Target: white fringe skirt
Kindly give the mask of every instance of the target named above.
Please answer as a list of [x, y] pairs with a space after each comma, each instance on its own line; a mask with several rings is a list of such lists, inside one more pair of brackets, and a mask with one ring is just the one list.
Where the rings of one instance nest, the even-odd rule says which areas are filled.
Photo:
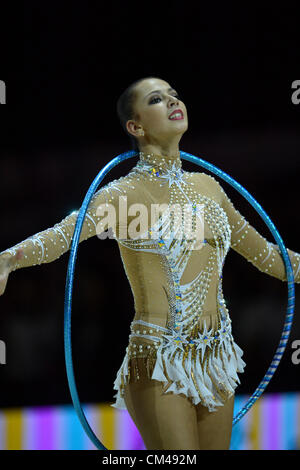
[[207, 330], [206, 325], [202, 331], [188, 337], [180, 332], [175, 332], [170, 335], [170, 330], [157, 325], [138, 320], [131, 323], [131, 333], [125, 357], [114, 382], [114, 389], [118, 392], [114, 395], [115, 401], [111, 406], [120, 409], [126, 409], [124, 398], [124, 387], [131, 381], [139, 380], [141, 372], [138, 365], [142, 358], [148, 378], [159, 381], [164, 383], [164, 393], [184, 394], [196, 405], [200, 403], [211, 412], [216, 411], [218, 406], [222, 406], [233, 393], [240, 381], [237, 373], [242, 373], [246, 364], [242, 359], [243, 352], [234, 341], [231, 332], [231, 327], [229, 323], [223, 324], [220, 329], [213, 333]]

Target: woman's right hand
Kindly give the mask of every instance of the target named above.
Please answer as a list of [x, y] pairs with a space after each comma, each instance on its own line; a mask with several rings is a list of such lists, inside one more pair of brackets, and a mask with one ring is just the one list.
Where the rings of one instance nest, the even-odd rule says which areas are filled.
[[0, 258], [0, 296], [4, 293], [6, 286], [9, 274], [11, 272], [18, 260], [22, 258], [24, 254], [22, 249], [18, 249], [15, 255], [5, 254], [3, 254]]

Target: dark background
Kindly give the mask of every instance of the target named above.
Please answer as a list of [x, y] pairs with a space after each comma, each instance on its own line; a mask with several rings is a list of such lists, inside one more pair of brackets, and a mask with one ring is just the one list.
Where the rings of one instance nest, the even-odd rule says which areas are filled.
[[[299, 17], [295, 2], [248, 4], [173, 1], [169, 3], [120, 2], [39, 2], [31, 0], [2, 16], [0, 76], [7, 84], [7, 105], [1, 107], [1, 217], [0, 252], [34, 234], [52, 226], [73, 210], [79, 208], [91, 183], [103, 166], [115, 156], [130, 149], [130, 143], [117, 120], [116, 107], [117, 98], [131, 82], [149, 75], [157, 76], [169, 82], [181, 95], [188, 110], [189, 128], [181, 140], [180, 149], [209, 161], [241, 183], [263, 207], [277, 228], [287, 247], [300, 252], [298, 217], [299, 198], [300, 106], [292, 103], [292, 82], [300, 78]], [[0, 339], [6, 342], [7, 363], [0, 366], [0, 407], [71, 403], [65, 370], [63, 336], [64, 294], [68, 257], [66, 253], [53, 263], [22, 269], [11, 274], [5, 293], [0, 300]], [[101, 242], [95, 237], [81, 244], [77, 259], [72, 315], [73, 360], [80, 399], [84, 402], [113, 402], [113, 382], [123, 359], [133, 313], [133, 298], [120, 258], [117, 243], [108, 239]], [[224, 268], [223, 290], [232, 319], [235, 340], [244, 351], [244, 358], [247, 364], [237, 393], [252, 393], [267, 370], [279, 341], [287, 304], [287, 284], [260, 272], [231, 249]], [[299, 390], [299, 366], [292, 364], [292, 342], [300, 337], [299, 308], [297, 304], [300, 288], [295, 285], [296, 303], [294, 324], [284, 357], [267, 391], [282, 392]], [[273, 237], [254, 209], [228, 183], [220, 182], [238, 209], [259, 232], [271, 241]], [[118, 166], [103, 180], [103, 184], [126, 173], [138, 160], [134, 158]], [[192, 164], [183, 161], [183, 169], [196, 171]]]

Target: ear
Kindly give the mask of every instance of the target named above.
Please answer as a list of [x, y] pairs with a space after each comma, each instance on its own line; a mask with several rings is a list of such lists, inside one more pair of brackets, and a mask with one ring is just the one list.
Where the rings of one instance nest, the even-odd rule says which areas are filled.
[[126, 123], [126, 128], [129, 133], [135, 137], [136, 137], [140, 136], [141, 128], [141, 126], [138, 126], [135, 121], [131, 120], [128, 120]]

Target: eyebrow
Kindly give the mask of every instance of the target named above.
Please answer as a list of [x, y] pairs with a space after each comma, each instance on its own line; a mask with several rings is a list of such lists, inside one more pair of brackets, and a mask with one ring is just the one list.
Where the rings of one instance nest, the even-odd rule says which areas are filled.
[[[149, 96], [151, 94], [155, 93], [159, 93], [162, 91], [160, 90], [155, 90], [146, 95], [144, 99], [148, 98], [146, 97]], [[173, 88], [171, 87], [166, 91], [175, 91], [175, 92], [177, 91]]]

